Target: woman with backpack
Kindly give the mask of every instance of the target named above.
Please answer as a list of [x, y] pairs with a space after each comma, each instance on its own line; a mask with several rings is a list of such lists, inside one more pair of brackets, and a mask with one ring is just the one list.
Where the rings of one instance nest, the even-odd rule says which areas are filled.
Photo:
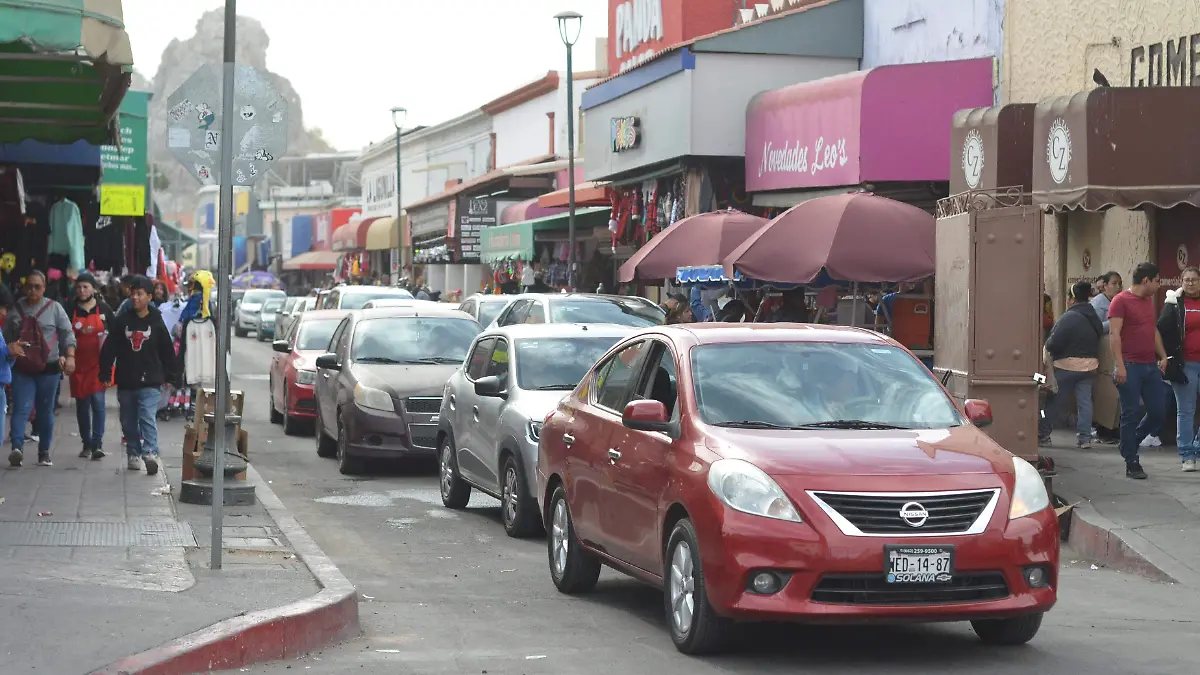
[[24, 353], [14, 361], [12, 386], [13, 414], [11, 425], [12, 449], [9, 456], [10, 465], [14, 468], [22, 467], [26, 427], [31, 413], [36, 413], [35, 425], [38, 438], [38, 466], [53, 466], [49, 451], [52, 445], [56, 395], [63, 372], [69, 375], [74, 373], [76, 340], [69, 318], [62, 305], [45, 297], [46, 279], [44, 274], [36, 270], [29, 273], [24, 280], [25, 297], [16, 302], [13, 311], [8, 312], [3, 331], [6, 340], [19, 342]]

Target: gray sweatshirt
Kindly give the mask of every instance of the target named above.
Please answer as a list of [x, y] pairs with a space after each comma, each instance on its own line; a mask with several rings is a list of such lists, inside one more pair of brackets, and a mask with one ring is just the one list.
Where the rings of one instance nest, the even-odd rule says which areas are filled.
[[1104, 334], [1108, 334], [1110, 329], [1110, 324], [1108, 318], [1108, 312], [1110, 307], [1111, 301], [1107, 296], [1101, 293], [1091, 298], [1090, 303], [1095, 309], [1097, 314], [1102, 322]]
[[[76, 347], [76, 338], [66, 311], [60, 303], [45, 298], [35, 307], [30, 307], [27, 300], [22, 297], [16, 303], [30, 319], [47, 303], [53, 306], [44, 311], [38, 319], [45, 339], [49, 347], [48, 362], [57, 367], [56, 361], [67, 349]], [[21, 334], [22, 314], [15, 307], [8, 312], [3, 331], [5, 338], [9, 341], [16, 340]]]

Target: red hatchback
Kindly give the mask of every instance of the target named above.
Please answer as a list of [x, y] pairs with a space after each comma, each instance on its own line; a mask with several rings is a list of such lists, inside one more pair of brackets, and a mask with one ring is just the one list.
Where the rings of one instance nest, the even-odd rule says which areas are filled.
[[720, 649], [734, 620], [881, 621], [970, 621], [981, 640], [995, 644], [1022, 644], [1035, 637], [1044, 613], [1056, 603], [1060, 529], [1043, 481], [1035, 467], [1004, 450], [977, 428], [990, 422], [991, 410], [984, 401], [968, 401], [961, 410], [922, 364], [895, 341], [867, 330], [787, 324], [695, 324], [648, 329], [615, 345], [546, 420], [540, 436], [538, 495], [548, 534], [548, 560], [553, 581], [564, 594], [591, 590], [603, 563], [663, 589], [671, 637], [679, 650], [693, 655]]
[[288, 334], [273, 342], [273, 349], [277, 353], [272, 362], [270, 370], [270, 418], [272, 423], [282, 423], [286, 434], [292, 435], [298, 433], [303, 425], [310, 425], [316, 416], [316, 405], [314, 397], [315, 377], [315, 359], [328, 351], [331, 337], [341, 320], [348, 314], [350, 310], [320, 310], [304, 312], [289, 328]]

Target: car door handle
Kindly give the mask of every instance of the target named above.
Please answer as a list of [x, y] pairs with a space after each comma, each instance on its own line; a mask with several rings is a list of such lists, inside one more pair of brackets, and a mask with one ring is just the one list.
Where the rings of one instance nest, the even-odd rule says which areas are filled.
[[479, 422], [479, 409], [477, 405], [472, 407], [473, 421], [477, 423]]
[[612, 448], [608, 450], [608, 457], [610, 462], [614, 463], [620, 459], [622, 455], [616, 448]]
[[574, 436], [568, 433], [564, 433], [562, 438], [565, 445], [569, 446], [574, 444], [576, 440]]

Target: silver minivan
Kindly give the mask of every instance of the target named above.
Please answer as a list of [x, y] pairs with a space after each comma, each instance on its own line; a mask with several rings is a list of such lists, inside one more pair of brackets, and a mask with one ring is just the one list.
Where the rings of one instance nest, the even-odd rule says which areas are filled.
[[448, 380], [441, 404], [438, 439], [441, 497], [446, 508], [465, 509], [473, 488], [501, 500], [502, 522], [509, 537], [533, 536], [543, 530], [534, 491], [539, 437], [543, 420], [578, 383], [600, 357], [616, 342], [638, 329], [610, 324], [528, 324], [489, 329], [479, 335], [471, 346], [466, 361]]

